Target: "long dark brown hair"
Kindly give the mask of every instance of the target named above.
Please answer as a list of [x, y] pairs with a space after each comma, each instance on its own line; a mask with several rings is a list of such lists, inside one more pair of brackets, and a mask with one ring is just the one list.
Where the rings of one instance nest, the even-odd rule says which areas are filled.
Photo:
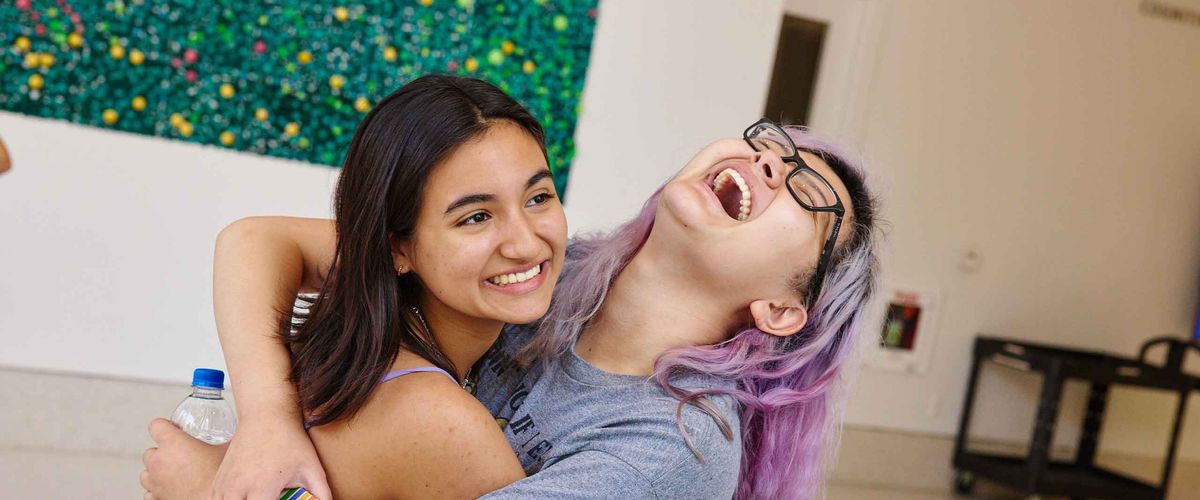
[[283, 336], [293, 355], [290, 379], [297, 388], [302, 408], [312, 426], [350, 417], [361, 408], [403, 347], [451, 374], [456, 368], [422, 326], [414, 310], [423, 287], [412, 273], [397, 275], [393, 262], [391, 238], [404, 242], [411, 237], [417, 220], [423, 189], [431, 171], [459, 146], [482, 135], [495, 122], [505, 119], [522, 127], [536, 140], [545, 155], [544, 134], [540, 124], [527, 110], [495, 86], [477, 79], [445, 75], [426, 75], [411, 82], [381, 100], [360, 124], [349, 146], [336, 191], [335, 202], [337, 241], [332, 267], [307, 320], [295, 335]]

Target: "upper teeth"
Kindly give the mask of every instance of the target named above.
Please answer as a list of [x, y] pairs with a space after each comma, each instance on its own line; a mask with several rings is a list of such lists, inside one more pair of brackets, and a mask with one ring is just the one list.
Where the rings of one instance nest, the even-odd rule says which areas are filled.
[[528, 270], [520, 273], [511, 273], [497, 276], [487, 279], [494, 284], [503, 286], [505, 285], [525, 282], [541, 273], [541, 265], [539, 264]]
[[727, 168], [720, 172], [713, 182], [713, 188], [714, 192], [718, 191], [731, 179], [735, 182], [741, 193], [740, 209], [737, 215], [737, 220], [744, 221], [748, 218], [751, 210], [751, 194], [748, 186], [741, 174], [732, 168]]

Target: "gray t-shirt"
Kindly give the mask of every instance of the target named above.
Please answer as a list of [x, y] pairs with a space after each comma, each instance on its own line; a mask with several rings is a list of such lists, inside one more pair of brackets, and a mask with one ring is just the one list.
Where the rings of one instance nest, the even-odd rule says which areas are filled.
[[[690, 451], [675, 421], [678, 401], [647, 377], [611, 374], [595, 368], [571, 351], [544, 370], [539, 362], [524, 371], [511, 359], [528, 341], [533, 331], [527, 327], [509, 326], [494, 349], [486, 355], [476, 395], [497, 419], [529, 477], [483, 497], [487, 499], [529, 498], [604, 499], [679, 498], [731, 498], [736, 487], [741, 458], [741, 443], [737, 403], [725, 395], [707, 398], [733, 429], [733, 440], [727, 440], [711, 416], [691, 405], [684, 406], [682, 421], [703, 462]], [[673, 384], [691, 390], [731, 386], [731, 382], [697, 375], [678, 378]]]

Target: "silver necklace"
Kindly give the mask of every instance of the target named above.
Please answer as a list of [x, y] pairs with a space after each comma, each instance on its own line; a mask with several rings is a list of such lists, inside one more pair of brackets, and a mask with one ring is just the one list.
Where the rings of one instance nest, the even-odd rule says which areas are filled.
[[[474, 394], [475, 388], [475, 384], [472, 378], [472, 374], [473, 368], [469, 368], [463, 380], [461, 381], [460, 386], [472, 394]], [[426, 334], [432, 340], [432, 332], [419, 308], [415, 306], [410, 306], [411, 309], [415, 314], [419, 320]]]

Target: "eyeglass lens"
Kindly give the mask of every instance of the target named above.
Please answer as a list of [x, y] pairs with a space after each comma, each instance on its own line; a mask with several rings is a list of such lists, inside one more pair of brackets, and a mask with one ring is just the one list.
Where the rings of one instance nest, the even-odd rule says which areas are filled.
[[749, 133], [749, 141], [760, 151], [770, 150], [783, 157], [793, 156], [797, 154], [795, 150], [791, 145], [790, 140], [779, 131], [773, 127], [769, 127], [764, 124], [756, 127]]
[[796, 195], [801, 203], [811, 208], [823, 208], [834, 207], [837, 203], [836, 198], [828, 184], [809, 170], [803, 169], [787, 177], [791, 189]]

